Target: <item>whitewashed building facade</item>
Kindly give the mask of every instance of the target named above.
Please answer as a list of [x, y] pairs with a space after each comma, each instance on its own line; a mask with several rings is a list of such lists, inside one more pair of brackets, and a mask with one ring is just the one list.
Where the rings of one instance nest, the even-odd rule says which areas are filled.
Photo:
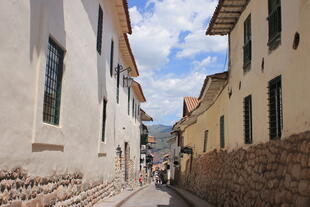
[[[5, 189], [0, 194], [0, 205], [9, 204], [16, 200], [23, 202], [33, 202], [38, 205], [48, 201], [52, 205], [70, 205], [79, 196], [78, 202], [86, 206], [92, 205], [101, 199], [118, 191], [129, 181], [135, 181], [139, 173], [140, 157], [140, 103], [146, 101], [140, 85], [131, 79], [139, 75], [128, 39], [127, 34], [131, 34], [131, 29], [127, 0], [28, 0], [24, 1], [12, 0], [2, 0], [0, 4], [0, 110], [1, 116], [0, 133], [0, 182], [6, 183], [9, 179], [13, 187]], [[81, 192], [96, 191], [91, 197], [83, 198]], [[32, 181], [30, 193], [25, 190], [29, 185], [28, 181]], [[17, 179], [23, 180], [21, 185], [16, 185]], [[11, 196], [11, 189], [15, 189], [16, 193]], [[50, 200], [42, 198], [50, 195]], [[62, 196], [64, 191], [66, 196]]]

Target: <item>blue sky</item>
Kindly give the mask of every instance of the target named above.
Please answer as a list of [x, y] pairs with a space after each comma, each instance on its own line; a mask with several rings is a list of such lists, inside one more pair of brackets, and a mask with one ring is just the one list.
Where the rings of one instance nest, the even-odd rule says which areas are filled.
[[133, 31], [133, 34], [129, 37], [140, 73], [140, 77], [137, 80], [141, 83], [148, 102], [141, 106], [154, 118], [154, 124], [160, 124], [171, 125], [181, 118], [183, 99], [184, 96], [198, 96], [206, 75], [224, 71], [227, 67], [226, 61], [227, 51], [227, 38], [224, 36], [206, 36], [205, 32], [211, 17], [217, 4], [217, 0], [128, 0], [129, 8]]

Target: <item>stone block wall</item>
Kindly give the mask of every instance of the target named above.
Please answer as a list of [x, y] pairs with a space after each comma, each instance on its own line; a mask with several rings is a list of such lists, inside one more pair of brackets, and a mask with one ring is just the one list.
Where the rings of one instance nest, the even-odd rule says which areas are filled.
[[180, 185], [185, 188], [191, 191], [215, 206], [222, 207], [310, 207], [310, 131], [296, 135], [294, 135], [286, 139], [278, 140], [252, 146], [247, 149], [240, 149], [229, 152], [225, 151], [212, 151], [192, 160], [192, 169], [189, 168], [190, 164], [188, 160], [186, 172], [179, 175]]
[[75, 172], [75, 173], [60, 175], [53, 175], [44, 177], [36, 176], [29, 176], [25, 170], [21, 168], [17, 168], [12, 170], [0, 170], [0, 207], [48, 207], [52, 206], [61, 207], [81, 207], [83, 206], [88, 207], [92, 206], [99, 201], [117, 194], [129, 185], [133, 186], [133, 183], [126, 183], [124, 180], [124, 158], [117, 158], [115, 160], [115, 176], [113, 180], [109, 182], [106, 182], [102, 179], [95, 182], [84, 182], [82, 173]]

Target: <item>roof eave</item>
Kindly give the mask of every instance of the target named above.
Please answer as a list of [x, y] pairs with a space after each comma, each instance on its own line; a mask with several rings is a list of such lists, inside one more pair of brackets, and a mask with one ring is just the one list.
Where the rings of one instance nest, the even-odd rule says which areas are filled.
[[237, 1], [231, 0], [219, 0], [219, 2], [211, 19], [208, 27], [206, 33], [206, 35], [228, 35], [233, 29], [238, 20], [249, 1], [250, 0], [241, 0]]
[[140, 103], [146, 102], [146, 98], [145, 97], [141, 86], [138, 82], [134, 81], [133, 82], [133, 86], [134, 92], [136, 95], [136, 96]]

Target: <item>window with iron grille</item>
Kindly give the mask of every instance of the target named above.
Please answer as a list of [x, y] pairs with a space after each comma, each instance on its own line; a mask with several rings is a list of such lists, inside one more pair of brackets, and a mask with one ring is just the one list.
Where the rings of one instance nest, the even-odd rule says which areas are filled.
[[117, 90], [116, 95], [117, 103], [119, 103], [119, 93], [120, 79], [120, 66], [118, 63], [117, 72]]
[[203, 152], [206, 152], [207, 150], [208, 135], [208, 130], [205, 130], [204, 135], [204, 139]]
[[244, 70], [249, 70], [251, 62], [252, 56], [252, 49], [251, 26], [251, 15], [249, 15], [245, 21], [244, 24], [244, 38], [243, 55], [243, 59], [244, 63], [243, 66]]
[[105, 136], [106, 120], [106, 112], [107, 104], [107, 100], [104, 99], [103, 101], [103, 105], [102, 120], [102, 130], [101, 141], [104, 142], [105, 142]]
[[43, 114], [43, 121], [48, 124], [59, 125], [61, 95], [62, 76], [63, 72], [63, 64], [64, 52], [61, 47], [56, 44], [50, 37], [49, 39], [48, 46], [48, 50], [46, 66], [45, 77], [44, 97]]
[[97, 33], [97, 51], [101, 56], [102, 41], [102, 37], [103, 21], [103, 11], [100, 5], [99, 4], [98, 18]]
[[225, 143], [224, 130], [224, 116], [221, 116], [220, 119], [220, 147], [223, 148], [225, 147]]
[[272, 50], [276, 48], [280, 43], [281, 39], [281, 28], [282, 30], [281, 21], [281, 0], [268, 0], [268, 14], [269, 36], [268, 45], [270, 50]]
[[130, 115], [130, 97], [131, 99], [130, 91], [130, 87], [128, 87], [128, 115]]
[[252, 96], [250, 95], [244, 98], [244, 130], [245, 144], [252, 144]]
[[113, 65], [114, 51], [114, 42], [115, 41], [111, 40], [111, 44], [110, 55], [110, 74], [111, 78], [113, 74]]
[[283, 125], [282, 104], [282, 93], [281, 76], [279, 76], [269, 82], [269, 125], [270, 139], [277, 139], [281, 138], [282, 131]]

